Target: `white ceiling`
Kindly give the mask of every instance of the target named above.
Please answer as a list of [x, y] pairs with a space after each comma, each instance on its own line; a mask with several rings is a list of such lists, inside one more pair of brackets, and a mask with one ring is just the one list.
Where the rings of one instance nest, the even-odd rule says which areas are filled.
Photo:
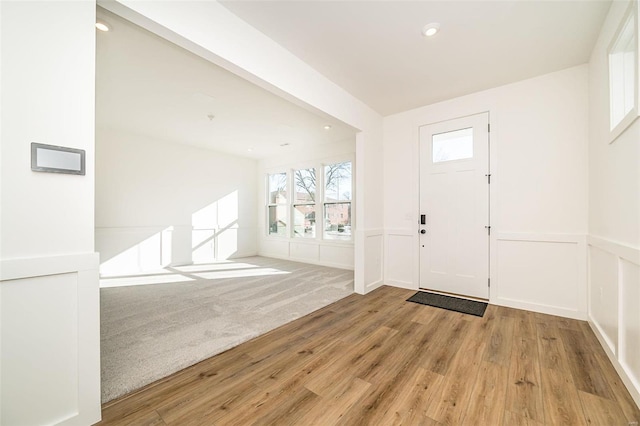
[[[222, 1], [223, 6], [286, 48], [317, 70], [383, 115], [387, 115], [551, 72], [588, 62], [590, 53], [610, 5], [611, 0], [537, 1], [313, 1]], [[420, 30], [431, 21], [441, 23], [441, 31], [432, 38], [423, 37]]]
[[[344, 142], [353, 144], [356, 130], [337, 121], [321, 117], [289, 102], [209, 62], [102, 9], [98, 9], [98, 17], [111, 25], [111, 32], [97, 32], [96, 94], [96, 124], [98, 128], [116, 129], [161, 140], [186, 144], [256, 159], [275, 156], [315, 145]], [[327, 123], [333, 127], [328, 131], [323, 128]], [[216, 116], [209, 120], [209, 114]]]

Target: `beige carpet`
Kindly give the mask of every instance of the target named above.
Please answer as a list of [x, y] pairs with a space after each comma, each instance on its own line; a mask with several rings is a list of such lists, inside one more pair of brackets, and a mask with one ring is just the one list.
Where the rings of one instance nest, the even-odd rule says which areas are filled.
[[214, 264], [169, 268], [151, 274], [101, 279], [101, 323], [102, 401], [106, 402], [230, 348], [345, 297], [353, 292], [353, 271], [344, 270], [260, 257], [252, 257]]

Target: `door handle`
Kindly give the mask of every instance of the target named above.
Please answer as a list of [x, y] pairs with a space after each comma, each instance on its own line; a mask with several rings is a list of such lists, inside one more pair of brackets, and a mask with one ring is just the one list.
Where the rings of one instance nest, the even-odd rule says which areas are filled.
[[425, 229], [421, 229], [420, 232], [420, 234], [426, 234], [426, 230]]

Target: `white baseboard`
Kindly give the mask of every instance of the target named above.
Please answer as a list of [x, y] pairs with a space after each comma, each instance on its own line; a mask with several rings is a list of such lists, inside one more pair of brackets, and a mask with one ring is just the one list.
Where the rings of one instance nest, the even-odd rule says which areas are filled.
[[416, 285], [412, 282], [397, 280], [389, 279], [385, 279], [383, 284], [399, 288], [403, 288], [411, 290], [415, 290], [418, 291], [418, 286]]
[[365, 293], [368, 293], [384, 285], [384, 281], [383, 280], [379, 280], [368, 284], [366, 284], [366, 289]]
[[582, 312], [559, 307], [550, 306], [515, 300], [501, 297], [497, 297], [490, 300], [490, 303], [495, 305], [541, 313], [569, 318], [579, 320], [587, 320], [587, 316], [585, 312]]

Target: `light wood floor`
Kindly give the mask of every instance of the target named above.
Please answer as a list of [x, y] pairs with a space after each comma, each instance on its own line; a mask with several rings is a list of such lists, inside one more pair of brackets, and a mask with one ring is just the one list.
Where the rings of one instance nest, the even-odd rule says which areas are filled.
[[134, 425], [242, 425], [253, 424], [344, 425], [441, 424], [488, 425], [590, 424], [595, 425], [628, 425], [640, 420], [640, 413], [587, 324], [583, 322], [489, 305], [483, 319], [404, 301], [415, 292], [389, 287], [383, 287], [365, 296], [353, 295], [264, 335], [157, 382], [133, 394], [107, 404], [103, 408], [103, 424]]

